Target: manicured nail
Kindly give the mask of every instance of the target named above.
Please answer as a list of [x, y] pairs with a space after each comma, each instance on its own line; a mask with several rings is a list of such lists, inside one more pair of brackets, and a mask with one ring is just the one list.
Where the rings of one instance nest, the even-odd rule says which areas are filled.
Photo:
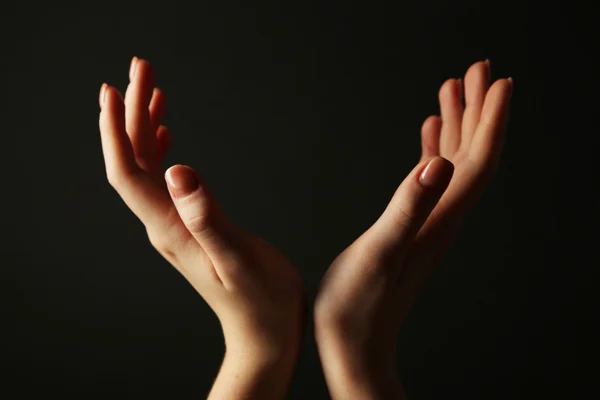
[[134, 56], [131, 61], [129, 75], [131, 81], [134, 78], [137, 64], [138, 60], [139, 60], [138, 57]]
[[108, 85], [105, 83], [103, 83], [100, 90], [99, 97], [99, 104], [102, 109], [105, 99], [106, 95], [106, 90]]
[[429, 187], [434, 187], [439, 185], [443, 183], [448, 180], [452, 173], [454, 169], [453, 164], [449, 161], [441, 157], [434, 157], [428, 164], [424, 169], [421, 174], [419, 179], [422, 185]]
[[174, 197], [182, 197], [195, 191], [199, 187], [199, 183], [195, 176], [194, 171], [187, 167], [172, 169], [175, 167], [171, 167], [166, 173], [166, 178]]

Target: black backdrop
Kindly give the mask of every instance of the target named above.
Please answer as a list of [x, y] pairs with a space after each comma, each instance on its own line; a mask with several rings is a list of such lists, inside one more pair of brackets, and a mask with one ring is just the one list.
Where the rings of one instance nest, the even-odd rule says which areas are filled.
[[[1, 303], [0, 390], [19, 393], [1, 398], [24, 398], [39, 391], [57, 397], [108, 395], [112, 398], [204, 398], [218, 370], [224, 348], [216, 317], [191, 287], [149, 244], [143, 227], [106, 182], [98, 128], [98, 90], [104, 81], [125, 90], [132, 55], [151, 60], [170, 103], [166, 119], [175, 140], [166, 165], [189, 164], [204, 176], [231, 219], [244, 228], [273, 242], [292, 259], [304, 278], [310, 300], [329, 262], [379, 216], [398, 184], [419, 159], [419, 126], [428, 115], [438, 112], [437, 91], [444, 79], [462, 76], [472, 62], [490, 57], [494, 78], [512, 76], [515, 84], [506, 148], [498, 176], [467, 221], [455, 246], [434, 274], [401, 333], [398, 363], [410, 399], [489, 399], [540, 398], [552, 393], [575, 397], [596, 374], [589, 341], [582, 340], [598, 316], [592, 298], [595, 282], [591, 274], [598, 265], [593, 257], [596, 169], [594, 155], [598, 135], [594, 83], [594, 8], [581, 9], [576, 3], [490, 2], [293, 2], [266, 4], [205, 1], [193, 4], [82, 2], [78, 5], [21, 2], [3, 3], [0, 19], [2, 83], [3, 232], [0, 289]], [[328, 398], [309, 324], [290, 399]]]

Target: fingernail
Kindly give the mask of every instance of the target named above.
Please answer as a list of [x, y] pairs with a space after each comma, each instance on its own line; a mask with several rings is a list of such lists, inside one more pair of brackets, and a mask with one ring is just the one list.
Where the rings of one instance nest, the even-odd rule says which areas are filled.
[[427, 165], [422, 172], [419, 179], [422, 185], [429, 187], [434, 187], [440, 185], [445, 182], [449, 179], [454, 169], [453, 164], [449, 161], [441, 157], [434, 157]]
[[131, 61], [129, 75], [131, 81], [134, 78], [137, 64], [138, 60], [139, 60], [138, 57], [134, 56]]
[[509, 83], [510, 92], [510, 96], [512, 97], [513, 87], [514, 86], [513, 79], [512, 77], [508, 77], [507, 80]]
[[106, 89], [108, 85], [105, 83], [103, 83], [100, 90], [99, 97], [99, 104], [102, 109], [105, 99], [106, 95]]
[[195, 191], [199, 187], [199, 183], [196, 178], [194, 173], [189, 167], [182, 167], [176, 168], [172, 167], [166, 172], [166, 177], [172, 193], [176, 197], [181, 197], [189, 194]]

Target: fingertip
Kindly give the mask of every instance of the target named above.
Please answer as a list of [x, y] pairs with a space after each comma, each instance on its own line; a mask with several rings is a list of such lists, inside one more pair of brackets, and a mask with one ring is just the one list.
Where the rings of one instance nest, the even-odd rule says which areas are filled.
[[[150, 87], [154, 88], [155, 78], [155, 73], [153, 68], [149, 61], [139, 58], [135, 64], [134, 77], [141, 76], [141, 79], [143, 79], [144, 83], [148, 84]], [[149, 92], [152, 93], [152, 90]]]
[[495, 108], [498, 105], [508, 105], [508, 103], [512, 97], [513, 85], [513, 78], [507, 78], [505, 79], [499, 79], [494, 82], [490, 87], [485, 97], [482, 113], [482, 120], [484, 115], [489, 111], [489, 107]]
[[179, 163], [168, 168], [167, 169], [165, 172], [165, 177], [167, 184], [169, 184], [170, 186], [172, 179], [171, 181], [171, 176], [174, 170], [180, 166], [181, 166]]
[[172, 143], [172, 139], [170, 131], [167, 126], [161, 125], [157, 131], [157, 161], [161, 164], [166, 155], [170, 150]]
[[99, 105], [101, 109], [103, 105], [105, 101], [105, 99], [106, 87], [109, 86], [105, 83], [102, 83], [100, 90], [99, 97]]
[[446, 187], [449, 183], [454, 171], [454, 166], [452, 162], [445, 158], [440, 156], [435, 156], [427, 163], [419, 176], [419, 182], [426, 187], [439, 188]]
[[438, 93], [438, 97], [440, 102], [445, 102], [449, 99], [453, 98], [457, 95], [456, 84], [457, 79], [449, 78], [442, 84], [440, 88]]
[[473, 63], [467, 70], [465, 74], [465, 78], [472, 74], [476, 74], [478, 70], [479, 71], [484, 70], [487, 77], [491, 77], [491, 63], [488, 57], [484, 60], [481, 60]]
[[166, 141], [170, 142], [171, 138], [171, 133], [168, 127], [164, 125], [160, 125], [157, 130], [157, 140]]
[[153, 97], [155, 97], [157, 99], [161, 98], [159, 99], [163, 100], [162, 97], [164, 97], [164, 93], [162, 91], [159, 87], [155, 87], [154, 89], [153, 87]]
[[114, 87], [107, 84], [105, 88], [104, 87], [103, 102], [103, 106], [107, 105], [111, 101], [112, 97], [116, 95], [121, 102], [123, 101], [123, 98], [119, 90], [118, 90]]
[[165, 152], [169, 150], [172, 143], [172, 135], [168, 127], [164, 125], [160, 125], [157, 131], [157, 139], [160, 143], [160, 144]]
[[431, 115], [423, 122], [421, 129], [421, 147], [422, 149], [421, 160], [424, 160], [439, 154], [439, 150], [442, 122], [440, 117], [436, 115]]
[[137, 63], [139, 60], [140, 59], [136, 56], [133, 56], [133, 57], [130, 64], [129, 77], [131, 81], [134, 78], [136, 70]]
[[110, 122], [121, 129], [121, 125], [125, 123], [125, 108], [121, 94], [117, 89], [107, 84], [102, 90], [101, 97], [102, 105], [101, 103], [100, 121]]
[[175, 198], [179, 198], [184, 197], [196, 191], [199, 187], [199, 182], [194, 170], [187, 166], [178, 164], [169, 168], [165, 173], [165, 178], [171, 192]]
[[162, 104], [164, 101], [164, 94], [160, 88], [156, 87], [152, 88], [152, 93], [150, 107], [152, 108], [157, 106], [158, 105], [162, 106]]
[[149, 108], [151, 123], [151, 131], [159, 128], [165, 115], [167, 106], [166, 97], [160, 88], [154, 87], [152, 93]]
[[186, 168], [186, 166], [181, 164], [175, 164], [170, 167], [165, 171], [165, 175], [166, 181], [168, 185], [173, 186], [174, 182], [176, 178], [177, 177], [174, 176], [178, 174], [178, 170], [182, 168]]
[[426, 118], [422, 125], [421, 131], [424, 132], [435, 131], [437, 130], [433, 128], [437, 128], [441, 127], [441, 117], [437, 115], [430, 115], [430, 116]]

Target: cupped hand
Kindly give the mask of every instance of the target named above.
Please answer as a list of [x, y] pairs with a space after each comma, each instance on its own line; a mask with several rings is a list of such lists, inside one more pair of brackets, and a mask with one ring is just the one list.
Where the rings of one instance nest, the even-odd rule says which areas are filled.
[[[146, 60], [133, 58], [130, 69], [130, 81], [124, 100], [117, 89], [106, 84], [102, 85], [100, 96], [100, 126], [102, 147], [108, 181], [144, 225], [149, 239], [154, 248], [187, 279], [218, 316], [225, 336], [226, 354], [225, 360], [231, 359], [232, 376], [237, 379], [245, 371], [276, 366], [281, 383], [274, 384], [263, 392], [268, 399], [288, 379], [298, 354], [302, 330], [303, 294], [300, 276], [288, 259], [267, 242], [251, 235], [238, 228], [227, 219], [201, 176], [190, 167], [179, 165], [172, 166], [165, 172], [161, 165], [171, 143], [170, 129], [161, 124], [166, 110], [165, 96], [155, 85], [155, 72]], [[222, 389], [212, 389], [227, 397], [233, 389], [224, 384]], [[238, 395], [243, 396], [243, 390], [237, 390]]]
[[379, 219], [335, 259], [321, 282], [314, 309], [315, 332], [326, 379], [333, 398], [403, 398], [402, 390], [396, 371], [396, 342], [399, 329], [423, 284], [453, 241], [465, 215], [477, 201], [496, 172], [502, 150], [512, 88], [512, 79], [499, 79], [490, 86], [490, 65], [488, 60], [472, 64], [463, 79], [449, 79], [440, 87], [439, 98], [441, 115], [427, 118], [422, 127], [422, 160], [403, 181]]

